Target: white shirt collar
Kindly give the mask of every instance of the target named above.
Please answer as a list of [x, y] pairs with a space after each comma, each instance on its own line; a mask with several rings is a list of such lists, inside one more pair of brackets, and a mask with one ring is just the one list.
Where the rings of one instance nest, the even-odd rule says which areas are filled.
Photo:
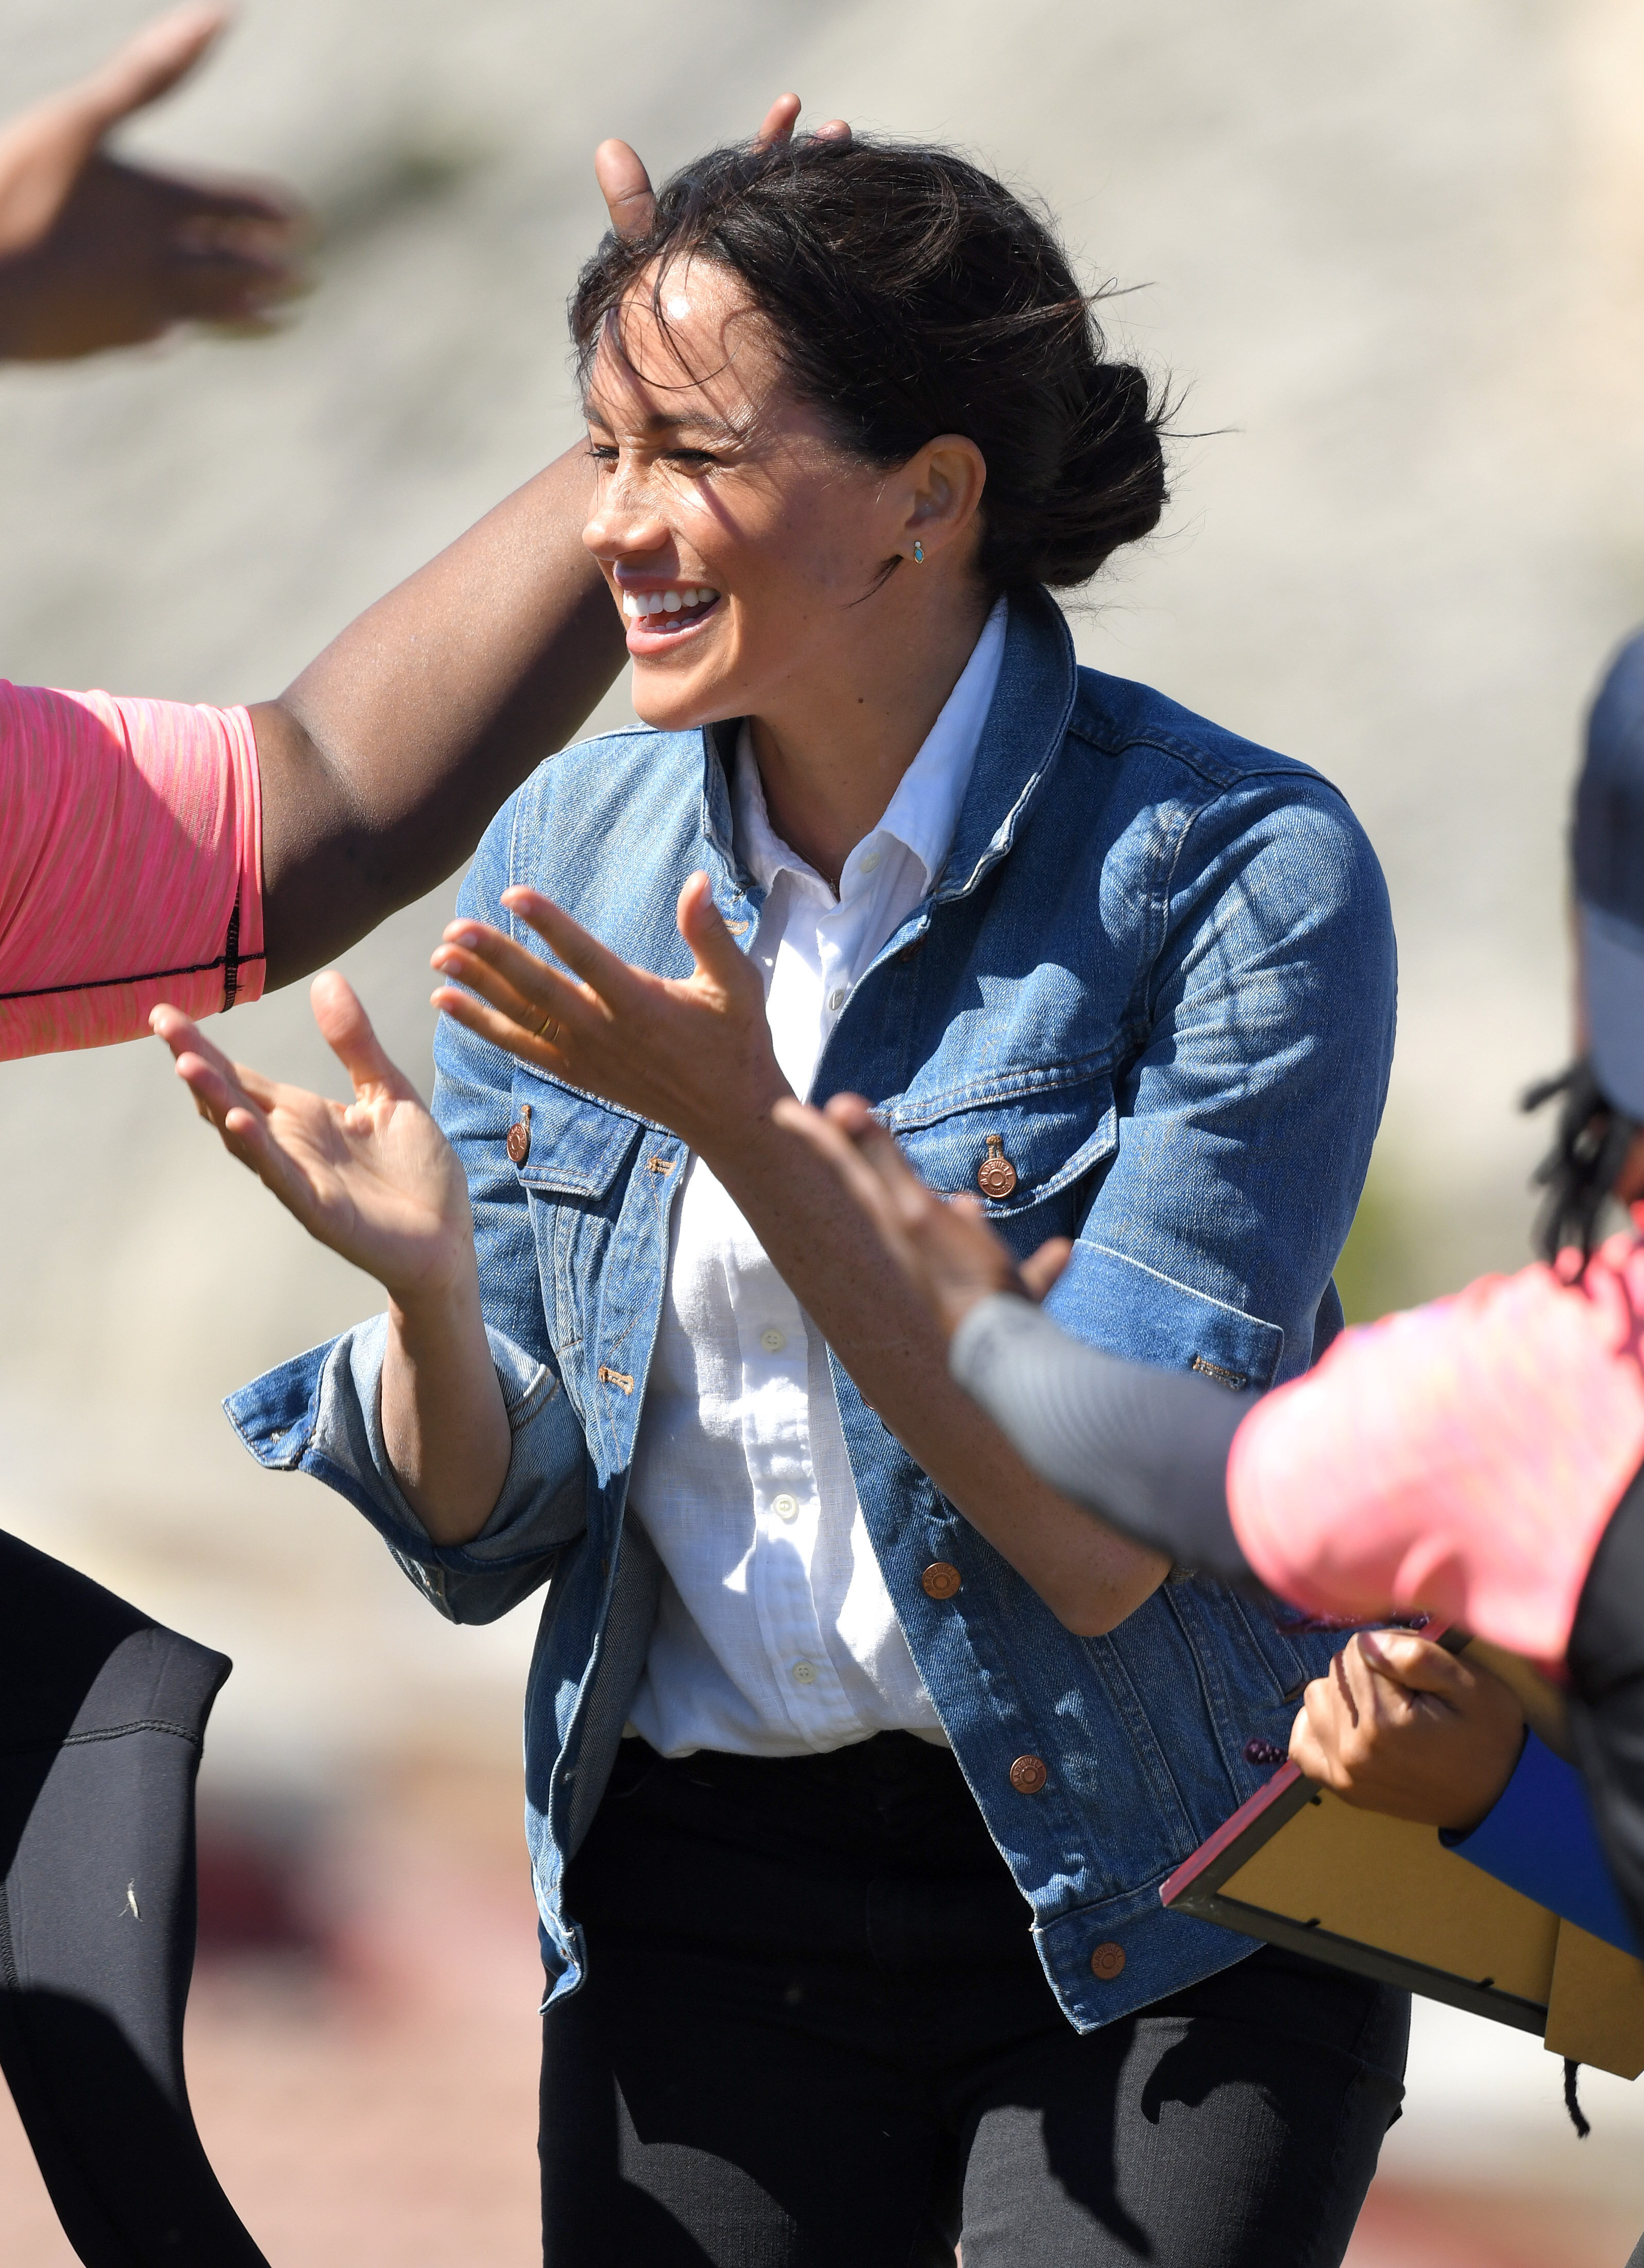
[[[1007, 599], [997, 599], [964, 669], [876, 826], [852, 849], [841, 876], [840, 896], [849, 896], [862, 873], [861, 862], [879, 837], [889, 836], [910, 850], [923, 870], [926, 891], [935, 885], [947, 858], [1002, 665], [1008, 615]], [[739, 734], [733, 791], [734, 822], [738, 852], [761, 887], [768, 892], [784, 870], [817, 882], [831, 899], [825, 882], [772, 828], [747, 723]]]

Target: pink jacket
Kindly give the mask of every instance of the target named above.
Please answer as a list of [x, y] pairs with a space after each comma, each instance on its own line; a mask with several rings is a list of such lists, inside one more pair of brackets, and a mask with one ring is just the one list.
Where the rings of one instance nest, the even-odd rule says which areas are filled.
[[1279, 1594], [1316, 1612], [1370, 1617], [1390, 1610], [1424, 1609], [1551, 1668], [1561, 1663], [1587, 1570], [1612, 1510], [1644, 1461], [1644, 1244], [1624, 1233], [1607, 1241], [1576, 1283], [1574, 1261], [1481, 1279], [1456, 1296], [1344, 1333], [1316, 1370], [1258, 1403], [1236, 1433], [1227, 1474], [1230, 1510], [1240, 1543], [1260, 1578]]

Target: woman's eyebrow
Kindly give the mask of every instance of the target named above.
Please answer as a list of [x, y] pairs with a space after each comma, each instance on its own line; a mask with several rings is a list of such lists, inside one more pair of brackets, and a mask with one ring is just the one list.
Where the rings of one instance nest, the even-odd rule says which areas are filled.
[[[638, 423], [638, 429], [649, 436], [686, 431], [726, 440], [737, 440], [744, 438], [744, 428], [720, 418], [704, 414], [670, 415], [663, 411], [655, 411]], [[616, 429], [610, 419], [593, 401], [584, 399], [583, 412], [586, 424], [605, 433], [613, 433]], [[624, 419], [623, 424], [634, 431], [635, 421]]]

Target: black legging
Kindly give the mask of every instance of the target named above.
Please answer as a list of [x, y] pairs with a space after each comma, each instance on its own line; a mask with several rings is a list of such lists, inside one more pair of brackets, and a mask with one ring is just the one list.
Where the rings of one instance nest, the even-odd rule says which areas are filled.
[[182, 2067], [182, 2026], [195, 1939], [194, 1789], [204, 1723], [231, 1664], [48, 1557], [0, 1533], [0, 1594], [5, 1636], [0, 1653], [0, 2060], [56, 2211], [80, 2259], [104, 2268], [268, 2268], [213, 2175], [193, 2122]]

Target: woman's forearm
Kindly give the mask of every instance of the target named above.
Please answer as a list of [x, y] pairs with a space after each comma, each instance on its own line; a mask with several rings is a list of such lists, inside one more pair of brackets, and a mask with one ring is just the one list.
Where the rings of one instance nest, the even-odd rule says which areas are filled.
[[1032, 1586], [1066, 1626], [1083, 1635], [1104, 1634], [1142, 1604], [1168, 1573], [1170, 1561], [1102, 1526], [1036, 1476], [992, 1422], [949, 1375], [943, 1335], [927, 1309], [888, 1262], [874, 1230], [823, 1162], [796, 1137], [767, 1123], [734, 1150], [706, 1157], [778, 1269], [874, 1410], [946, 1496]]
[[458, 1286], [405, 1307], [392, 1303], [382, 1386], [382, 1420], [388, 1454], [402, 1491], [435, 1543], [449, 1546], [468, 1542], [483, 1528], [505, 1483], [511, 1459], [511, 1431], [482, 1315], [477, 1275], [470, 1270]]
[[532, 767], [572, 736], [614, 679], [624, 656], [622, 624], [581, 539], [590, 476], [585, 447], [569, 451], [346, 629], [278, 699], [253, 709], [262, 783], [265, 933], [270, 987], [313, 970], [451, 872], [471, 850], [489, 820]]

